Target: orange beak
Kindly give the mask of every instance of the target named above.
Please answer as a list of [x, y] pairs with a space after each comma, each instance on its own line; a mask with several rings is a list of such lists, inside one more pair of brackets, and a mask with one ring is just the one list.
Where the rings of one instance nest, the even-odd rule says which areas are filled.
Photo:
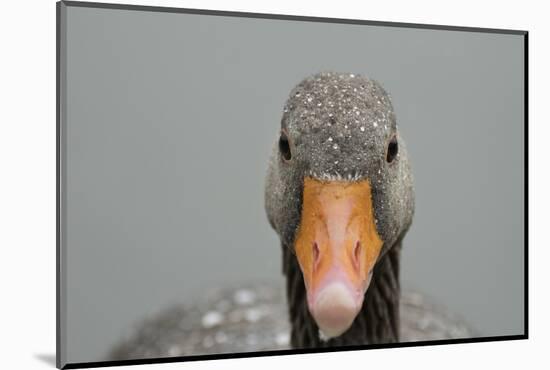
[[357, 182], [325, 182], [305, 177], [301, 220], [295, 244], [295, 250], [304, 278], [307, 294], [308, 307], [322, 333], [328, 338], [339, 336], [350, 327], [362, 306], [364, 295], [369, 285], [373, 267], [378, 257], [383, 243], [376, 230], [372, 201], [371, 188], [368, 180]]

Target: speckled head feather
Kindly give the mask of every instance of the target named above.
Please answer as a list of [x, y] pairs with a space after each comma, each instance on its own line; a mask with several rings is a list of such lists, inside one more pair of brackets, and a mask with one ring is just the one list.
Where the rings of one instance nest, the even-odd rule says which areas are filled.
[[[265, 205], [269, 222], [279, 235], [283, 249], [283, 271], [286, 275], [289, 316], [292, 325], [291, 342], [294, 347], [319, 347], [355, 344], [396, 342], [399, 337], [399, 259], [402, 240], [411, 223], [414, 210], [414, 198], [411, 173], [405, 144], [397, 128], [396, 118], [390, 98], [380, 84], [361, 75], [326, 72], [307, 77], [293, 89], [283, 109], [281, 124], [271, 155], [265, 186]], [[295, 255], [295, 242], [300, 224], [304, 187], [304, 180], [308, 177], [323, 181], [369, 181], [377, 233], [383, 244], [373, 269], [372, 279], [360, 310], [349, 329], [339, 336], [326, 341], [319, 336], [319, 328], [308, 309], [303, 275]], [[392, 155], [388, 155], [391, 141]]]
[[[292, 246], [299, 221], [304, 177], [308, 176], [321, 180], [357, 181], [368, 179], [372, 187], [375, 216], [378, 231], [386, 246], [393, 244], [411, 223], [414, 206], [412, 180], [404, 140], [398, 132], [395, 113], [389, 96], [378, 82], [357, 74], [324, 72], [306, 78], [293, 89], [284, 107], [280, 129], [288, 136], [292, 157], [289, 163], [282, 160], [277, 143], [274, 147], [270, 163], [266, 185], [266, 210], [271, 223], [285, 245]], [[398, 141], [398, 151], [395, 160], [390, 163], [386, 160], [389, 141], [395, 137]]]

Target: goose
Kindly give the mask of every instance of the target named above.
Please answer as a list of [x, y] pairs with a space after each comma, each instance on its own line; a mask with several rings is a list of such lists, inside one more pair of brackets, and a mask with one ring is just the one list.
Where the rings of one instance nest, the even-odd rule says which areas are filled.
[[393, 343], [399, 341], [399, 264], [403, 239], [411, 224], [414, 212], [413, 178], [404, 140], [398, 131], [395, 114], [389, 95], [378, 82], [365, 76], [349, 73], [321, 72], [306, 78], [292, 89], [284, 107], [281, 122], [268, 164], [265, 186], [265, 208], [270, 225], [279, 236], [283, 258], [283, 273], [286, 278], [286, 292], [291, 329], [290, 340], [292, 347], [297, 348]]
[[275, 281], [265, 284], [253, 281], [233, 287], [222, 286], [220, 291], [204, 302], [178, 305], [159, 312], [151, 319], [144, 319], [130, 336], [113, 345], [106, 359], [117, 360], [289, 349], [386, 343], [402, 340], [409, 342], [474, 337], [479, 334], [460, 318], [415, 292], [405, 291], [400, 299], [399, 265], [402, 242], [411, 224], [414, 211], [413, 180], [405, 143], [396, 126], [396, 118], [389, 96], [379, 83], [361, 75], [324, 72], [306, 78], [293, 89], [284, 107], [281, 123], [269, 160], [265, 185], [265, 208], [269, 222], [280, 238], [286, 282], [286, 300]]

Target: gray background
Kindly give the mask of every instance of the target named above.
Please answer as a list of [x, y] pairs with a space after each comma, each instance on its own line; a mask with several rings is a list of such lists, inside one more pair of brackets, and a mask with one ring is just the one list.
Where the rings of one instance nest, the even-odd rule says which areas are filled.
[[278, 128], [283, 104], [290, 89], [304, 77], [324, 69], [365, 74], [380, 81], [392, 96], [401, 134], [408, 143], [415, 179], [417, 206], [413, 226], [405, 240], [401, 274], [404, 287], [414, 287], [466, 319], [483, 336], [519, 334], [523, 332], [523, 45], [522, 36], [413, 29], [68, 7], [67, 11], [65, 152], [66, 164], [66, 320], [67, 362], [96, 361], [138, 321], [172, 304], [193, 302], [217, 287], [253, 280], [282, 282], [280, 249], [276, 235], [268, 226], [263, 207], [263, 188], [267, 159]]

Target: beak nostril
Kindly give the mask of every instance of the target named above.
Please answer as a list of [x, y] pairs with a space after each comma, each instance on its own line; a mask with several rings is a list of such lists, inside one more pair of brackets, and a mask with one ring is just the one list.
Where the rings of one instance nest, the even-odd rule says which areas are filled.
[[353, 259], [354, 265], [357, 270], [359, 270], [360, 264], [362, 246], [360, 241], [357, 241], [354, 248], [353, 255]]
[[313, 242], [312, 246], [313, 254], [314, 268], [316, 268], [318, 264], [319, 260], [319, 253], [320, 255], [319, 248], [317, 242]]

